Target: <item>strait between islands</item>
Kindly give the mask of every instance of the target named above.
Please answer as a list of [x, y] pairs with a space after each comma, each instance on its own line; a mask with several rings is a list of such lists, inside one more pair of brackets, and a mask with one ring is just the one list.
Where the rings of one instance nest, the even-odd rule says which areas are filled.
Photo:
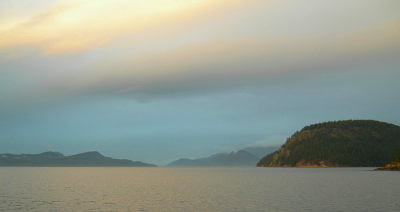
[[[334, 121], [315, 124], [307, 126], [295, 133], [287, 139], [284, 145], [279, 149], [264, 149], [264, 156], [261, 160], [257, 159], [255, 149], [246, 149], [235, 152], [215, 154], [207, 158], [193, 159], [180, 159], [169, 164], [168, 166], [254, 166], [256, 162], [258, 167], [381, 167], [376, 170], [400, 171], [400, 127], [392, 124], [371, 120], [347, 120], [345, 121]], [[24, 166], [43, 167], [155, 167], [156, 165], [124, 159], [115, 159], [104, 156], [98, 152], [94, 151], [64, 157], [63, 153], [55, 152], [46, 152], [38, 154], [0, 154], [0, 166], [15, 166], [20, 167]]]

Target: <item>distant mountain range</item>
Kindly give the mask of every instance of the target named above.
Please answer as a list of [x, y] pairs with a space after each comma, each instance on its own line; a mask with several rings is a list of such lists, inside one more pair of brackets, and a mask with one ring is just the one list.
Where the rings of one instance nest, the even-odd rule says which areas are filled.
[[260, 159], [264, 156], [272, 152], [276, 151], [279, 147], [249, 147], [242, 150], [230, 152], [231, 153], [221, 153], [215, 154], [205, 158], [193, 159], [182, 158], [172, 162], [167, 165], [169, 167], [196, 167], [200, 166], [205, 167], [218, 166], [222, 167], [229, 166], [255, 166]]
[[115, 159], [108, 157], [103, 156], [103, 155], [96, 151], [93, 151], [69, 156], [65, 156], [59, 152], [45, 152], [38, 154], [0, 154], [0, 166], [12, 166], [25, 167], [29, 166], [36, 167], [156, 167], [152, 164], [149, 164], [137, 161], [133, 161], [125, 159]]
[[252, 154], [260, 158], [262, 158], [269, 154], [278, 150], [280, 148], [276, 146], [269, 146], [267, 147], [247, 147], [243, 149], [241, 149]]
[[378, 167], [390, 163], [396, 154], [396, 149], [400, 149], [400, 127], [392, 124], [371, 120], [348, 120], [344, 121], [334, 121], [310, 125], [305, 127], [299, 132], [294, 133], [279, 150], [263, 158], [257, 165], [265, 167]]

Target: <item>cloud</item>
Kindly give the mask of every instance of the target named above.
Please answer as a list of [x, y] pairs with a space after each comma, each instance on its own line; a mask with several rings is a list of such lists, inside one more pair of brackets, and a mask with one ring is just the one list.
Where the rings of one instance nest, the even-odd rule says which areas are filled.
[[202, 16], [213, 16], [213, 13], [220, 13], [221, 11], [237, 9], [239, 5], [244, 5], [238, 1], [228, 1], [224, 0], [216, 1], [200, 1], [196, 0], [190, 1], [179, 0], [169, 1], [155, 0], [157, 1], [129, 1], [125, 0], [113, 1], [87, 1], [62, 1], [48, 7], [48, 9], [32, 16], [21, 20], [12, 20], [4, 23], [0, 23], [0, 29], [2, 29], [2, 35], [0, 41], [0, 49], [7, 49], [20, 46], [35, 46], [43, 55], [59, 55], [70, 54], [97, 48], [106, 45], [112, 41], [128, 34], [142, 33], [155, 28], [164, 27], [181, 24], [187, 19], [198, 19]]
[[49, 102], [63, 99], [84, 97], [90, 95], [126, 95], [142, 101], [158, 97], [167, 97], [217, 91], [271, 83], [290, 75], [297, 77], [371, 63], [381, 63], [395, 61], [400, 53], [400, 16], [398, 12], [399, 4], [392, 1], [306, 1], [302, 2], [284, 1], [230, 1], [226, 0], [214, 1], [158, 1], [150, 2], [136, 1], [60, 1], [28, 17], [24, 16], [20, 21], [1, 23], [0, 54], [2, 58], [15, 59], [0, 61], [4, 81], [12, 82], [0, 86], [4, 90], [11, 91], [0, 96], [1, 100], [6, 100], [9, 108], [25, 102]]
[[88, 78], [83, 84], [86, 89], [90, 89], [120, 93], [129, 93], [137, 97], [143, 97], [160, 96], [172, 93], [188, 93], [204, 90], [217, 90], [223, 88], [265, 83], [273, 80], [277, 77], [295, 73], [305, 73], [325, 71], [361, 65], [369, 63], [382, 63], [388, 61], [395, 61], [400, 53], [400, 35], [399, 20], [376, 26], [370, 26], [363, 28], [332, 35], [312, 34], [305, 36], [294, 36], [289, 35], [266, 38], [262, 35], [254, 35], [226, 40], [214, 39], [183, 46], [165, 52], [145, 53], [141, 55], [119, 59], [109, 58], [103, 61], [95, 67], [96, 73]]

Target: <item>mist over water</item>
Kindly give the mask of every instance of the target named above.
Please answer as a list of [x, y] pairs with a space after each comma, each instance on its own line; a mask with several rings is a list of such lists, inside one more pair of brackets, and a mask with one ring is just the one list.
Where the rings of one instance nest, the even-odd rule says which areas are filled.
[[16, 210], [27, 211], [397, 211], [400, 205], [398, 201], [398, 191], [400, 190], [399, 173], [393, 172], [370, 171], [374, 168], [74, 168], [38, 168], [32, 167], [26, 168], [0, 167], [0, 211], [12, 211]]

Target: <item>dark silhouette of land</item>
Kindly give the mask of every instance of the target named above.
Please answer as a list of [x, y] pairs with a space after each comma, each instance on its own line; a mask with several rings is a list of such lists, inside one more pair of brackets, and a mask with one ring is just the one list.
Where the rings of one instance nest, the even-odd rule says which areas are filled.
[[0, 154], [0, 166], [6, 166], [29, 167], [155, 167], [155, 165], [151, 164], [144, 163], [139, 161], [133, 161], [126, 159], [115, 159], [108, 157], [103, 156], [103, 155], [96, 151], [93, 151], [69, 156], [65, 156], [59, 152], [46, 152], [38, 154]]
[[249, 147], [242, 150], [235, 152], [225, 153], [221, 153], [215, 154], [205, 158], [193, 159], [182, 158], [172, 162], [167, 165], [169, 167], [194, 167], [198, 166], [205, 167], [219, 166], [221, 167], [232, 166], [230, 167], [237, 166], [249, 166], [254, 167], [259, 160], [263, 157], [258, 155], [265, 155], [275, 151], [279, 148], [277, 147]]
[[279, 150], [264, 157], [257, 165], [265, 167], [379, 167], [391, 162], [396, 153], [396, 149], [400, 146], [400, 127], [392, 124], [370, 120], [349, 120], [345, 121], [338, 121], [315, 124], [305, 127], [299, 132], [294, 133]]

